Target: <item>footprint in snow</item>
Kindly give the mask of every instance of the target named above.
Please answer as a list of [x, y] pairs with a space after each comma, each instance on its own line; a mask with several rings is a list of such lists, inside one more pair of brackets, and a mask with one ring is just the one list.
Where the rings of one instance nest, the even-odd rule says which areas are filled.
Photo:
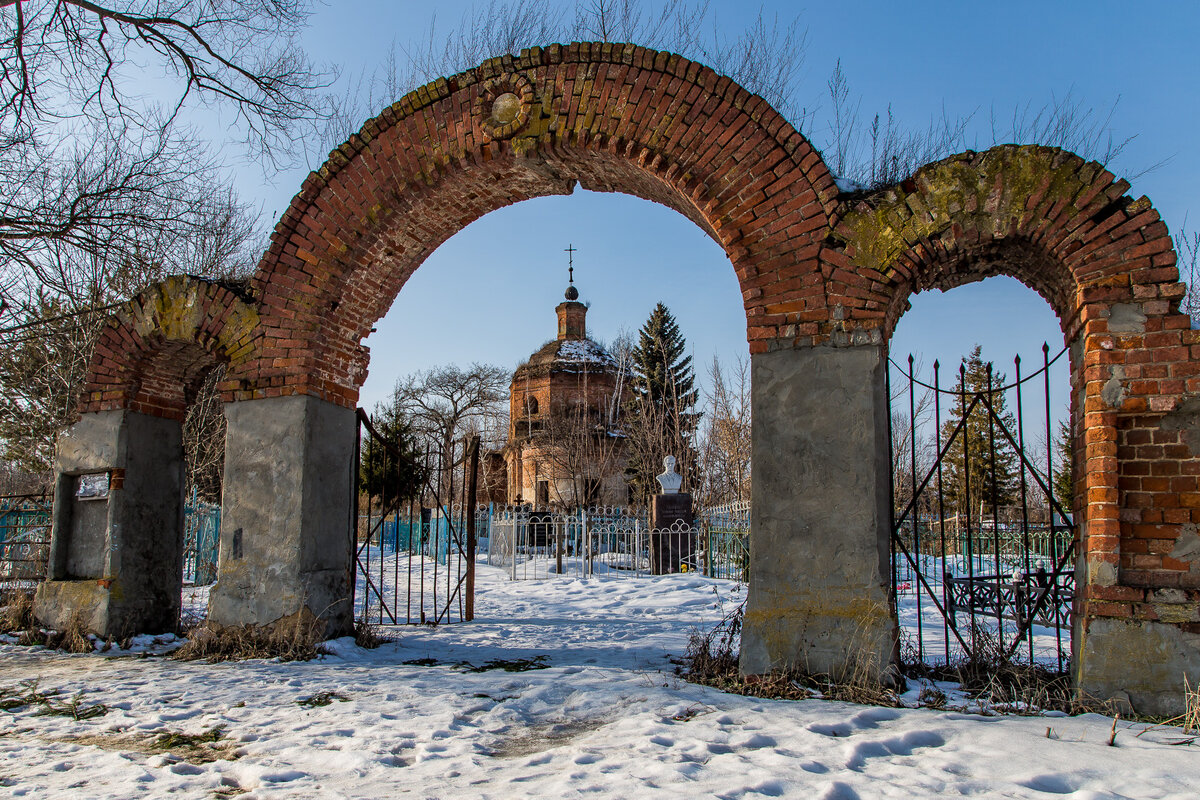
[[748, 796], [758, 795], [772, 797], [779, 797], [785, 795], [785, 787], [782, 782], [775, 780], [770, 780], [760, 784], [743, 788], [731, 793], [716, 795], [723, 800], [733, 800], [733, 798], [742, 798]]
[[841, 782], [833, 782], [827, 788], [824, 793], [820, 796], [820, 800], [861, 800], [860, 796], [852, 787], [845, 783]]
[[192, 776], [202, 774], [205, 770], [198, 766], [184, 762], [179, 762], [169, 767], [169, 771], [177, 775]]
[[846, 723], [814, 723], [807, 726], [807, 730], [820, 735], [834, 737], [842, 737], [849, 736], [853, 729], [851, 725]]
[[752, 735], [744, 741], [734, 743], [734, 746], [745, 749], [758, 749], [770, 747], [775, 747], [777, 744], [777, 740], [770, 736], [760, 733]]
[[1048, 774], [1034, 777], [1017, 783], [1037, 791], [1052, 794], [1069, 794], [1076, 791], [1078, 787], [1064, 775], [1058, 774]]
[[910, 731], [899, 737], [894, 737], [879, 741], [861, 741], [847, 746], [847, 769], [860, 770], [869, 758], [892, 756], [911, 756], [916, 749], [941, 746], [945, 744], [944, 738], [937, 734], [929, 731]]
[[307, 777], [307, 773], [295, 770], [285, 770], [283, 771], [267, 773], [260, 776], [260, 781], [267, 783], [281, 783], [294, 781], [302, 778]]
[[879, 722], [895, 720], [901, 716], [900, 712], [894, 709], [884, 708], [874, 708], [862, 711], [855, 715], [851, 720], [851, 724], [861, 729], [868, 729], [877, 728]]

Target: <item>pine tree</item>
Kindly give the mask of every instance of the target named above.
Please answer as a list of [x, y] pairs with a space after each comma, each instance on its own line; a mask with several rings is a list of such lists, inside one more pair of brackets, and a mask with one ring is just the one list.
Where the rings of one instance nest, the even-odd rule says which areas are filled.
[[[980, 346], [976, 344], [969, 357], [963, 359], [963, 368], [953, 389], [956, 394], [966, 391], [966, 406], [970, 408], [974, 395], [987, 395], [998, 420], [992, 420], [982, 399], [972, 409], [963, 428], [954, 437], [943, 463], [944, 496], [947, 503], [960, 515], [970, 511], [973, 516], [982, 513], [991, 515], [993, 507], [1013, 504], [1017, 493], [1019, 464], [1017, 454], [1001, 430], [1001, 425], [1011, 432], [1016, 430], [1015, 420], [1007, 410], [1004, 392], [994, 390], [1006, 384], [1004, 373], [990, 372], [991, 364], [983, 361]], [[957, 401], [951, 405], [948, 420], [943, 424], [942, 435], [943, 447], [962, 420], [963, 406]]]
[[387, 445], [377, 442], [364, 431], [360, 455], [360, 490], [371, 497], [379, 498], [382, 502], [401, 501], [417, 497], [424, 486], [425, 477], [410, 420], [394, 403], [376, 405], [375, 411], [370, 416], [372, 425]]
[[1070, 428], [1066, 421], [1059, 421], [1059, 433], [1054, 442], [1054, 473], [1052, 487], [1054, 497], [1065, 513], [1069, 514], [1073, 512], [1074, 479], [1073, 460], [1073, 444], [1071, 439]]
[[689, 491], [695, 477], [696, 461], [692, 440], [699, 418], [694, 409], [698, 396], [691, 356], [686, 356], [686, 342], [675, 319], [666, 306], [659, 302], [639, 332], [638, 342], [631, 353], [632, 373], [632, 398], [627, 416], [630, 449], [629, 476], [634, 498], [647, 498], [657, 490], [655, 476], [661, 471], [663, 458], [671, 454], [677, 458], [678, 468], [684, 479], [683, 490]]

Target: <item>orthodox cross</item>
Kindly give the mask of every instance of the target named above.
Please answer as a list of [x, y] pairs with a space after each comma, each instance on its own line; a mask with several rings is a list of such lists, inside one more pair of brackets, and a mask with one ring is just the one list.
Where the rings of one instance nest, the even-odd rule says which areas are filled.
[[573, 284], [573, 253], [577, 251], [570, 243], [569, 246], [563, 251], [568, 252], [569, 258], [569, 282]]

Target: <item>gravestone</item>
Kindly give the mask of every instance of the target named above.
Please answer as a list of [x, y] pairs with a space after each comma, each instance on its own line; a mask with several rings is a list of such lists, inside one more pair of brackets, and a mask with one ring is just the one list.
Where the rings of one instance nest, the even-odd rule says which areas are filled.
[[665, 472], [656, 478], [662, 488], [660, 493], [653, 498], [651, 509], [651, 526], [649, 549], [651, 573], [656, 575], [680, 572], [682, 564], [693, 555], [695, 548], [694, 519], [691, 494], [679, 492], [683, 477], [675, 470], [676, 460], [672, 455], [664, 459]]

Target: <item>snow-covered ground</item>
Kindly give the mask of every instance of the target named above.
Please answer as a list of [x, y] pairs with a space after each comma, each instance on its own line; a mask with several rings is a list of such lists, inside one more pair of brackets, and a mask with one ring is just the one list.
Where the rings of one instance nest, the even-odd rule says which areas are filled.
[[[785, 797], [830, 799], [945, 796], [1115, 798], [1194, 798], [1200, 785], [1200, 745], [1169, 745], [1183, 737], [1179, 730], [1118, 723], [1115, 748], [1106, 745], [1113, 720], [1102, 716], [1002, 717], [947, 710], [877, 708], [818, 700], [795, 702], [745, 698], [681, 682], [669, 659], [682, 653], [690, 630], [714, 624], [744, 593], [736, 585], [688, 574], [634, 580], [565, 578], [535, 582], [505, 580], [500, 570], [481, 565], [475, 623], [388, 629], [399, 641], [368, 652], [343, 639], [330, 644], [334, 654], [306, 663], [181, 663], [145, 654], [76, 656], [0, 644], [0, 688], [14, 689], [28, 678], [66, 698], [82, 692], [77, 710], [104, 703], [110, 712], [88, 719], [46, 715], [38, 704], [0, 712], [0, 796], [124, 797], [519, 798]], [[467, 671], [495, 660], [540, 659], [548, 668], [523, 672]], [[163, 732], [203, 734], [218, 727], [224, 734], [217, 742], [189, 748], [161, 738]], [[300, 705], [323, 692], [329, 705]]]

